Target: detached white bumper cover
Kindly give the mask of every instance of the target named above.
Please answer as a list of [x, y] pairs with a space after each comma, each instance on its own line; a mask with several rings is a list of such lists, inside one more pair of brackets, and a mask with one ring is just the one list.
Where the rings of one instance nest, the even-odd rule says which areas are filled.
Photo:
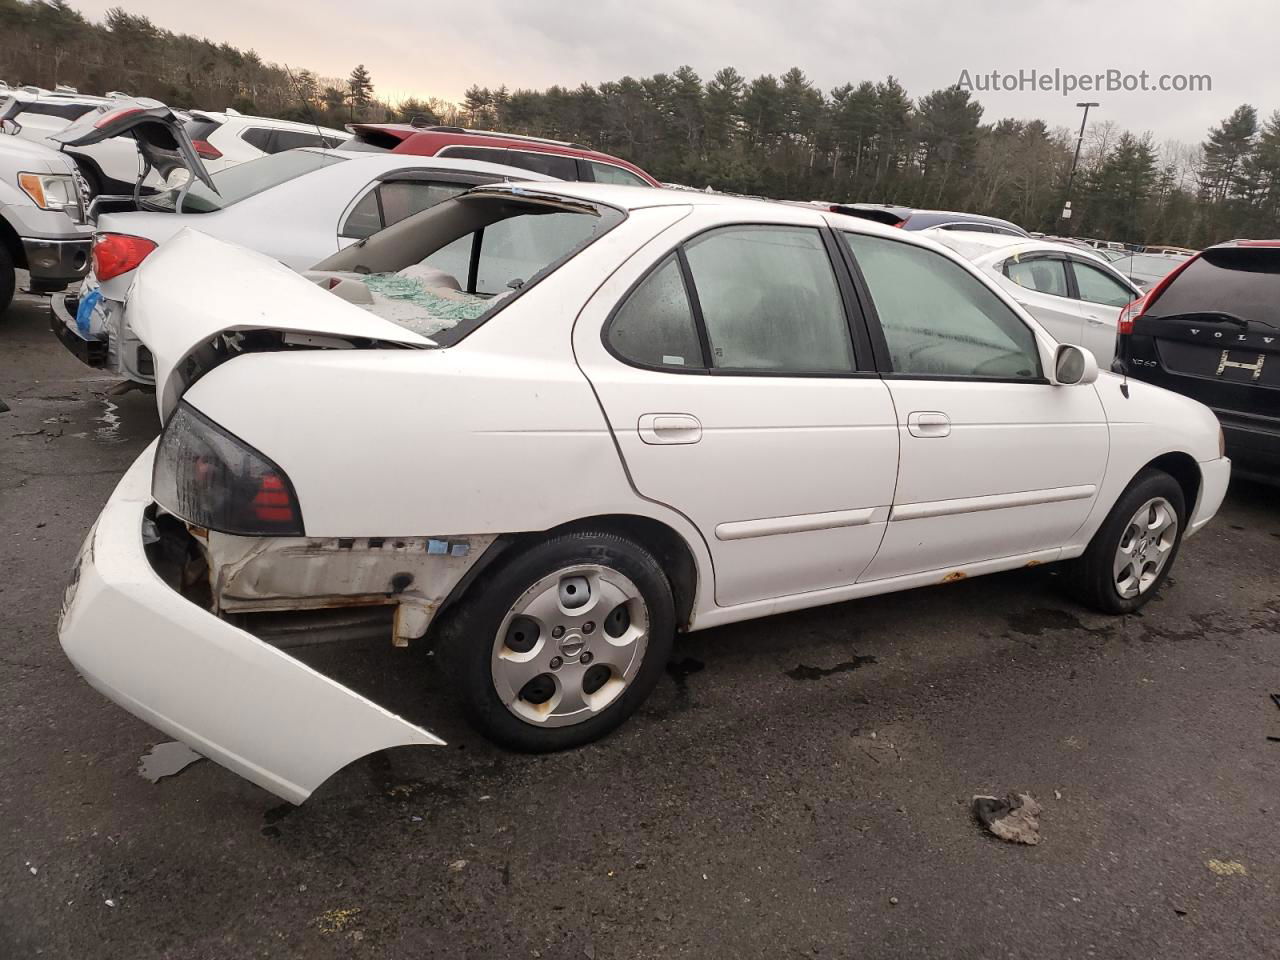
[[83, 546], [65, 596], [58, 635], [68, 657], [91, 685], [128, 711], [267, 790], [297, 804], [337, 770], [370, 752], [401, 745], [443, 745], [443, 741], [188, 601], [161, 580], [145, 556], [141, 530], [150, 495], [154, 442], [124, 475]]

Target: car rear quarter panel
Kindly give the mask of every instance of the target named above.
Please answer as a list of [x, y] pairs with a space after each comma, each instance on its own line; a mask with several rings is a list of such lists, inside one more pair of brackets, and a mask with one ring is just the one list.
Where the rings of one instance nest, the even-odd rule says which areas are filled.
[[192, 386], [185, 399], [227, 429], [270, 457], [288, 474], [297, 492], [308, 537], [461, 536], [544, 530], [579, 519], [609, 514], [629, 514], [656, 518], [676, 530], [694, 553], [701, 581], [710, 577], [710, 560], [697, 530], [676, 512], [640, 498], [631, 487], [603, 413], [572, 352], [570, 334], [576, 314], [601, 281], [648, 239], [687, 213], [686, 206], [642, 209], [516, 300], [456, 346], [432, 350], [346, 350], [248, 354], [222, 364]]

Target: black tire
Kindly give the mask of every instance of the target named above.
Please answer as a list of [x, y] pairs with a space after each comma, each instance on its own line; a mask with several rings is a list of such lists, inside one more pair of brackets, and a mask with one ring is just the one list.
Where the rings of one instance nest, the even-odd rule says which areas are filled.
[[[1139, 473], [1118, 500], [1082, 556], [1068, 563], [1068, 586], [1079, 601], [1100, 612], [1119, 615], [1133, 613], [1149, 602], [1161, 586], [1175, 564], [1187, 523], [1185, 498], [1181, 487], [1173, 477], [1158, 469], [1146, 469]], [[1116, 554], [1131, 518], [1147, 501], [1163, 497], [1173, 508], [1177, 518], [1176, 536], [1169, 557], [1153, 582], [1135, 597], [1125, 597], [1119, 591], [1114, 570]]]
[[12, 257], [7, 248], [0, 244], [0, 315], [4, 314], [13, 299], [16, 287], [16, 272]]
[[[660, 564], [647, 549], [621, 536], [603, 530], [566, 533], [532, 545], [499, 562], [472, 585], [444, 624], [438, 650], [442, 666], [451, 678], [469, 719], [486, 737], [506, 747], [528, 752], [547, 752], [571, 748], [599, 739], [617, 727], [639, 707], [660, 679], [670, 655], [675, 633], [675, 610], [671, 586]], [[496, 688], [491, 662], [499, 632], [518, 600], [537, 583], [557, 572], [580, 565], [597, 565], [620, 573], [636, 586], [648, 617], [648, 639], [636, 673], [614, 700], [590, 718], [564, 726], [545, 727], [519, 717], [503, 703]]]

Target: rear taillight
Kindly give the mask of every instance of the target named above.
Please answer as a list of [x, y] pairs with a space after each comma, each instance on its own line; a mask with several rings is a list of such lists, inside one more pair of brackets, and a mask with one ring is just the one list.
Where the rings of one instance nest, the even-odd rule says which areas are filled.
[[143, 107], [122, 107], [104, 112], [94, 123], [94, 127], [98, 129], [131, 115], [143, 112]]
[[222, 152], [212, 145], [206, 140], [193, 140], [192, 145], [197, 155], [203, 159], [218, 159], [223, 156]]
[[92, 254], [92, 269], [99, 282], [104, 282], [137, 268], [146, 257], [158, 247], [156, 243], [146, 238], [124, 234], [106, 233], [96, 233], [93, 239]]
[[1120, 312], [1117, 325], [1117, 334], [1122, 335], [1132, 334], [1134, 322], [1138, 316], [1142, 314], [1148, 294], [1144, 294], [1123, 307]]
[[1118, 319], [1117, 330], [1118, 335], [1128, 335], [1133, 333], [1134, 323], [1150, 309], [1158, 298], [1179, 274], [1201, 256], [1197, 253], [1187, 259], [1162, 278], [1143, 296], [1132, 302], [1122, 310]]
[[277, 465], [185, 403], [180, 404], [162, 432], [155, 458], [152, 485], [152, 498], [165, 509], [192, 524], [228, 534], [252, 536], [302, 536], [303, 524], [296, 496], [288, 477]]

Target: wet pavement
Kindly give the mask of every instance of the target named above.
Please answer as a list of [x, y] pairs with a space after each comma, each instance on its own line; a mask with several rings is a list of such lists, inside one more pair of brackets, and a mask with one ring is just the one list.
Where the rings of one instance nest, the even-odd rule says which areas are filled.
[[[296, 809], [207, 761], [152, 783], [138, 773], [140, 758], [168, 738], [108, 703], [78, 677], [57, 646], [54, 625], [64, 581], [80, 541], [118, 477], [158, 428], [151, 396], [104, 397], [108, 382], [80, 365], [49, 335], [45, 302], [25, 297], [0, 323], [0, 465], [0, 957], [473, 957], [477, 958], [802, 957], [1254, 958], [1280, 953], [1280, 741], [1280, 711], [1269, 695], [1280, 690], [1280, 495], [1265, 487], [1237, 485], [1217, 521], [1186, 545], [1170, 586], [1140, 617], [1099, 617], [1061, 598], [1052, 568], [1022, 571], [706, 631], [681, 640], [665, 679], [644, 709], [613, 737], [576, 752], [531, 758], [490, 747], [455, 719], [450, 695], [427, 652], [376, 643], [315, 649], [307, 660], [448, 739], [449, 747], [393, 750], [352, 764]], [[1030, 792], [1041, 805], [1039, 846], [1015, 846], [990, 837], [971, 819], [972, 796]]]

